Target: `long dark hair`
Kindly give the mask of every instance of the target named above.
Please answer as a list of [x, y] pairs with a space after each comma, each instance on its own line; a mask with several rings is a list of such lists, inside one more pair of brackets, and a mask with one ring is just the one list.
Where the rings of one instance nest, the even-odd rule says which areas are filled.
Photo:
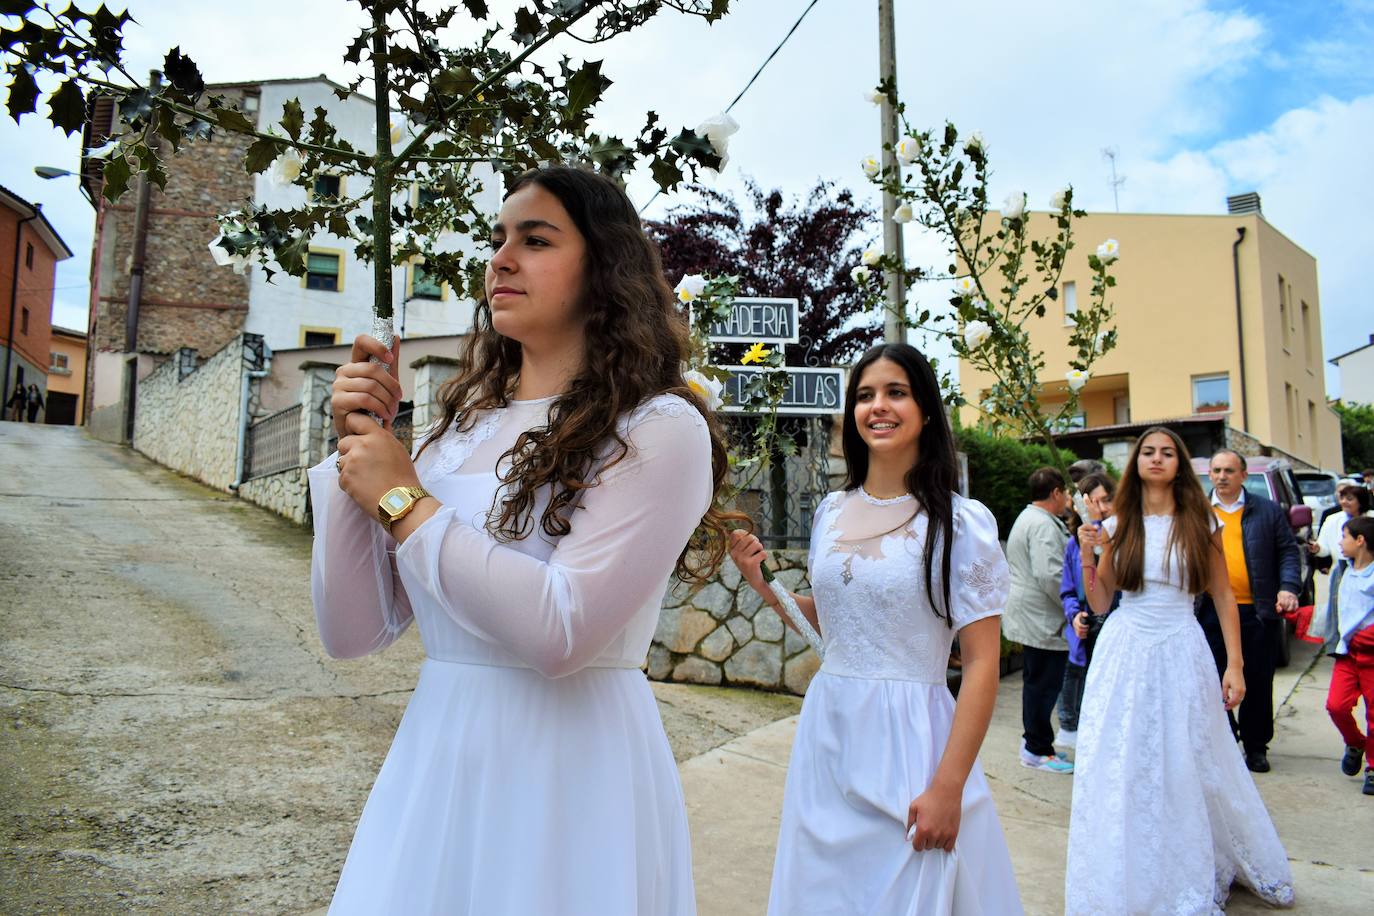
[[[905, 486], [928, 516], [928, 527], [924, 550], [926, 591], [935, 614], [952, 627], [950, 574], [953, 531], [953, 494], [958, 485], [958, 467], [953, 434], [943, 406], [937, 379], [929, 363], [920, 351], [906, 343], [883, 343], [867, 350], [850, 371], [841, 439], [848, 473], [844, 488], [851, 491], [863, 485], [869, 469], [869, 450], [859, 433], [855, 417], [856, 394], [863, 372], [878, 359], [887, 359], [903, 368], [924, 421], [918, 442], [918, 460], [905, 474]], [[940, 550], [939, 566], [940, 598], [935, 595], [936, 547]]]
[[1117, 526], [1113, 541], [1113, 564], [1119, 588], [1124, 591], [1138, 591], [1143, 588], [1145, 575], [1144, 563], [1145, 543], [1143, 497], [1144, 489], [1138, 467], [1139, 454], [1144, 441], [1153, 434], [1162, 433], [1171, 439], [1178, 457], [1178, 469], [1172, 484], [1175, 512], [1165, 550], [1166, 568], [1176, 561], [1180, 562], [1183, 582], [1190, 593], [1196, 595], [1206, 590], [1209, 583], [1212, 553], [1216, 548], [1212, 538], [1212, 509], [1193, 468], [1187, 447], [1175, 432], [1162, 425], [1144, 430], [1133, 447], [1113, 503]]
[[[714, 489], [719, 494], [728, 472], [728, 452], [713, 414], [688, 386], [681, 373], [690, 348], [688, 323], [664, 277], [657, 247], [646, 237], [633, 204], [618, 182], [589, 170], [554, 165], [525, 173], [509, 189], [505, 197], [534, 184], [556, 196], [586, 241], [585, 363], [566, 390], [550, 405], [548, 425], [523, 432], [497, 466], [508, 466], [488, 517], [487, 530], [499, 541], [521, 540], [531, 534], [536, 496], [545, 487], [553, 492], [538, 525], [551, 538], [568, 534], [579, 493], [597, 484], [599, 478], [589, 479], [608, 442], [615, 443], [607, 468], [625, 457], [629, 447], [618, 431], [618, 419], [649, 397], [667, 392], [684, 398], [703, 415], [710, 431]], [[484, 297], [476, 306], [473, 330], [466, 341], [460, 373], [439, 391], [444, 417], [421, 448], [426, 447], [451, 426], [470, 430], [480, 411], [507, 405], [521, 367], [521, 345], [493, 329], [489, 304]], [[679, 558], [675, 573], [684, 580], [701, 581], [717, 569], [728, 545], [727, 522], [738, 518], [716, 508], [714, 502]]]

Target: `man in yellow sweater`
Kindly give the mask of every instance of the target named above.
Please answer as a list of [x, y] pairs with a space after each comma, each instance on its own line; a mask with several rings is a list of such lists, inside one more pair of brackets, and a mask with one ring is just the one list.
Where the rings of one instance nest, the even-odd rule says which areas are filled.
[[[1245, 490], [1246, 464], [1244, 457], [1231, 450], [1221, 450], [1210, 458], [1209, 475], [1213, 485], [1212, 502], [1214, 514], [1223, 525], [1221, 533], [1230, 582], [1240, 611], [1242, 651], [1247, 693], [1232, 723], [1244, 748], [1247, 765], [1253, 772], [1269, 772], [1267, 749], [1273, 737], [1273, 679], [1283, 628], [1277, 612], [1297, 609], [1300, 586], [1300, 562], [1297, 541], [1284, 510], [1274, 500]], [[1204, 594], [1199, 601], [1199, 618], [1217, 663], [1219, 676], [1225, 666], [1225, 652], [1219, 622], [1210, 598]]]

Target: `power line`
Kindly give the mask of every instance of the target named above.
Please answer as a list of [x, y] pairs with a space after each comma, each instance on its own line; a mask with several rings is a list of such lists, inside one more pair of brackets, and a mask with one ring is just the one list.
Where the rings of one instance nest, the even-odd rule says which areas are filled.
[[[758, 78], [790, 39], [813, 8], [818, 4], [820, 0], [811, 0], [780, 42], [764, 60], [730, 104], [723, 111], [728, 114], [750, 89]], [[641, 216], [648, 208], [663, 192], [661, 187], [637, 213]]]

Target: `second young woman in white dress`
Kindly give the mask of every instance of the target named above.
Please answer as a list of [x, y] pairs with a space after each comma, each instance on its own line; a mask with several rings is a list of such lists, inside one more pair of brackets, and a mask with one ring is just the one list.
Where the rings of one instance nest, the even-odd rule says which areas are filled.
[[[1016, 914], [1022, 911], [1007, 847], [977, 755], [992, 714], [999, 676], [1000, 620], [1010, 580], [993, 516], [981, 503], [959, 497], [954, 443], [931, 366], [919, 352], [906, 344], [883, 344], [869, 350], [850, 373], [842, 437], [849, 476], [845, 489], [824, 499], [813, 521], [810, 559], [811, 597], [792, 596], [823, 639], [824, 663], [807, 690], [790, 761], [769, 903], [771, 915], [848, 914], [880, 916]], [[731, 555], [755, 591], [776, 607], [778, 601], [760, 575], [765, 552], [756, 536], [733, 533]], [[946, 685], [947, 664], [954, 633], [958, 632], [964, 674], [957, 704]]]
[[[473, 916], [690, 916], [695, 910], [688, 829], [678, 773], [642, 666], [671, 573], [692, 577], [721, 559], [725, 546], [723, 520], [710, 506], [725, 473], [725, 451], [707, 412], [682, 380], [688, 332], [629, 199], [615, 182], [589, 172], [555, 166], [520, 178], [502, 205], [464, 371], [442, 394], [445, 415], [413, 461], [393, 435], [361, 410], [392, 418], [401, 395], [398, 383], [366, 358], [386, 353], [376, 340], [361, 338], [334, 386], [334, 420], [341, 429], [338, 454], [310, 471], [315, 533], [313, 595], [321, 637], [331, 656], [354, 657], [385, 648], [414, 620], [426, 653], [416, 688], [362, 814], [330, 908], [331, 914], [469, 914]], [[392, 514], [414, 508], [384, 529], [377, 518], [381, 500]]]
[[[1089, 670], [1080, 714], [1065, 883], [1066, 914], [1077, 916], [1210, 916], [1224, 909], [1233, 881], [1242, 883], [1271, 905], [1291, 905], [1295, 896], [1287, 857], [1233, 736], [1225, 713], [1244, 697], [1238, 610], [1229, 582], [1219, 526], [1194, 472], [1185, 445], [1173, 431], [1155, 426], [1136, 442], [1114, 500], [1115, 515], [1098, 528], [1087, 524], [1079, 529], [1085, 588], [1093, 611], [1106, 614], [1118, 588], [1121, 602], [1104, 622]], [[1220, 617], [1229, 663], [1219, 686], [1214, 661], [1194, 612], [1194, 595], [1209, 591]]]

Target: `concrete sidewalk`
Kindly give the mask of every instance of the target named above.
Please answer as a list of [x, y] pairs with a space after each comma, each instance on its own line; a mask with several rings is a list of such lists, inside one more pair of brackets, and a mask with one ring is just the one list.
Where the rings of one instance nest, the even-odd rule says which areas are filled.
[[[1255, 778], [1292, 862], [1298, 899], [1294, 912], [1334, 916], [1369, 912], [1374, 895], [1374, 799], [1360, 794], [1360, 779], [1345, 777], [1338, 771], [1342, 744], [1323, 708], [1332, 662], [1307, 644], [1295, 644], [1293, 662], [1275, 678], [1276, 736], [1269, 755], [1274, 771]], [[757, 916], [765, 911], [786, 767], [797, 719], [792, 717], [765, 726], [682, 764], [681, 771], [692, 829], [700, 916]], [[1020, 732], [1020, 676], [1013, 674], [1002, 681], [998, 704], [981, 756], [1010, 846], [1026, 913], [1047, 916], [1063, 912], [1063, 884], [1072, 778], [1021, 768], [1016, 756]], [[1270, 909], [1247, 892], [1237, 888], [1228, 907], [1228, 914], [1270, 913]]]

